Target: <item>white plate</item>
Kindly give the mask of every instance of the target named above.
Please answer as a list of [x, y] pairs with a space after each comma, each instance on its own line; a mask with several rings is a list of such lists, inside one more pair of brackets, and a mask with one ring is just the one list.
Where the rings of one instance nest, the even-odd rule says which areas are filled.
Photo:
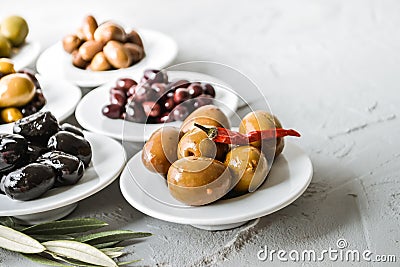
[[[0, 216], [14, 216], [36, 214], [68, 206], [90, 196], [104, 188], [116, 179], [123, 168], [125, 164], [125, 152], [122, 146], [116, 141], [108, 137], [88, 132], [84, 132], [85, 136], [92, 146], [92, 151], [93, 155], [91, 164], [85, 171], [84, 175], [77, 184], [70, 186], [65, 186], [52, 189], [37, 199], [26, 201], [19, 201], [13, 200], [5, 195], [0, 195]], [[112, 156], [109, 155], [112, 150]]]
[[[77, 120], [82, 126], [88, 130], [109, 136], [118, 139], [130, 142], [139, 142], [146, 141], [155, 130], [163, 126], [180, 126], [182, 122], [178, 121], [164, 124], [147, 124], [130, 122], [119, 119], [112, 119], [105, 117], [102, 113], [102, 108], [109, 103], [109, 89], [114, 86], [115, 81], [113, 81], [93, 90], [83, 97], [76, 108], [75, 115]], [[179, 79], [187, 79], [191, 81], [204, 81], [220, 85], [215, 87], [216, 93], [216, 105], [219, 105], [222, 111], [229, 117], [233, 115], [238, 105], [238, 97], [233, 93], [228, 85], [221, 81], [213, 77], [204, 74], [192, 72], [170, 71], [168, 74], [170, 80]], [[130, 76], [138, 81], [143, 73], [134, 77]]]
[[28, 41], [19, 48], [13, 48], [13, 53], [10, 59], [12, 60], [14, 64], [14, 69], [19, 70], [29, 66], [32, 66], [34, 62], [37, 58], [39, 56], [41, 47], [39, 43], [37, 42]]
[[44, 76], [48, 76], [57, 79], [62, 79], [67, 80], [82, 87], [94, 87], [105, 83], [116, 78], [136, 72], [142, 73], [145, 69], [152, 68], [156, 68], [157, 69], [165, 67], [173, 61], [177, 54], [178, 48], [176, 42], [170, 37], [160, 32], [149, 30], [138, 30], [138, 32], [142, 38], [146, 55], [139, 63], [135, 64], [128, 68], [108, 71], [93, 71], [80, 69], [72, 65], [72, 56], [64, 51], [61, 42], [59, 42], [45, 50], [39, 57], [36, 65], [38, 72]]
[[[82, 94], [80, 89], [76, 86], [65, 81], [57, 80], [50, 80], [44, 79], [40, 76], [37, 76], [38, 79], [47, 102], [45, 106], [42, 109], [42, 111], [51, 111], [54, 116], [60, 121], [64, 120], [74, 112], [76, 106], [81, 98]], [[6, 124], [0, 124], [0, 133], [12, 132], [13, 123]]]
[[253, 193], [231, 199], [217, 201], [209, 205], [194, 207], [184, 206], [170, 195], [164, 178], [147, 170], [141, 162], [141, 151], [134, 156], [127, 164], [120, 177], [120, 186], [123, 196], [133, 207], [150, 216], [166, 221], [183, 224], [189, 224], [199, 228], [210, 230], [218, 230], [227, 229], [238, 226], [249, 220], [270, 214], [290, 204], [302, 194], [308, 186], [311, 180], [313, 171], [310, 159], [300, 148], [288, 141], [282, 155], [277, 158], [265, 183]]

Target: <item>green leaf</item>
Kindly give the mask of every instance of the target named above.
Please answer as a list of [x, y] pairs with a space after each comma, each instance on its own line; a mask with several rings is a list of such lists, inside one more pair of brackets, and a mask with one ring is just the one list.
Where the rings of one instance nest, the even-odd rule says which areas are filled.
[[45, 247], [36, 240], [30, 237], [11, 228], [4, 226], [0, 225], [0, 247], [10, 250], [18, 252], [29, 253], [39, 253], [45, 250]]
[[92, 245], [95, 247], [99, 249], [105, 248], [112, 247], [117, 244], [121, 242], [119, 241], [115, 241], [113, 242], [109, 242]]
[[99, 265], [93, 265], [87, 264], [83, 262], [77, 260], [69, 259], [62, 257], [55, 253], [53, 253], [49, 251], [45, 251], [45, 253], [49, 254], [52, 257], [57, 260], [64, 262], [68, 264], [70, 264], [66, 266], [71, 266], [71, 265], [75, 266], [84, 267], [96, 267]]
[[118, 262], [117, 265], [120, 266], [129, 265], [129, 264], [138, 262], [144, 260], [142, 259], [137, 259], [139, 260], [135, 260], [123, 262]]
[[105, 254], [111, 258], [117, 258], [122, 256], [126, 254], [127, 253], [121, 252], [113, 252], [109, 251], [111, 252], [104, 252], [104, 254]]
[[59, 255], [59, 256], [66, 257], [81, 261], [87, 263], [102, 266], [113, 267], [117, 266], [115, 262], [109, 257], [98, 249], [92, 246], [87, 244], [69, 240], [61, 240], [57, 241], [52, 241], [44, 242], [43, 244], [46, 248], [49, 251]]
[[48, 222], [31, 226], [24, 229], [21, 231], [27, 234], [48, 235], [59, 235], [77, 233], [85, 232], [91, 230], [97, 229], [109, 225], [104, 222], [97, 219], [91, 218], [84, 218], [82, 219], [63, 220]]
[[70, 265], [66, 265], [53, 260], [47, 258], [36, 254], [25, 254], [21, 253], [22, 256], [32, 261], [33, 262], [44, 265], [60, 267], [66, 267], [66, 266], [70, 267]]
[[67, 235], [29, 235], [33, 238], [41, 242], [49, 241], [54, 240], [71, 240], [75, 239], [71, 236]]
[[122, 241], [136, 238], [140, 238], [147, 237], [152, 235], [151, 233], [141, 232], [135, 232], [127, 230], [115, 230], [113, 231], [107, 231], [91, 234], [76, 238], [77, 241], [84, 242], [93, 245], [117, 241]]
[[16, 224], [14, 220], [13, 221], [12, 217], [7, 216], [5, 217], [0, 217], [0, 224], [7, 227], [14, 228], [15, 224]]

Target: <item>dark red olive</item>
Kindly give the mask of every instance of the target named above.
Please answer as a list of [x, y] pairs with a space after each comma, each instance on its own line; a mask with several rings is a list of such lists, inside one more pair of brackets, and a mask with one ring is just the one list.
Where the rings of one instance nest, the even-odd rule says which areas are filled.
[[151, 88], [153, 88], [157, 94], [157, 98], [161, 98], [167, 91], [167, 87], [166, 84], [162, 83], [155, 83], [153, 84], [152, 84]]
[[4, 184], [4, 191], [8, 197], [13, 199], [26, 201], [27, 200], [31, 200], [37, 198], [47, 191], [52, 188], [55, 182], [55, 174], [53, 168], [47, 165], [42, 164], [38, 163], [32, 163], [14, 171], [10, 173], [5, 177]]
[[213, 104], [213, 98], [209, 95], [202, 94], [201, 96], [200, 94], [200, 96], [195, 99], [197, 99], [201, 102], [201, 106]]
[[189, 99], [190, 97], [188, 90], [184, 88], [180, 88], [176, 90], [174, 96], [174, 102], [177, 104], [181, 103]]
[[47, 101], [46, 100], [41, 89], [37, 89], [35, 93], [34, 97], [31, 102], [32, 102], [33, 107], [34, 106], [39, 110], [45, 105]]
[[183, 88], [187, 88], [190, 84], [191, 83], [187, 80], [178, 80], [176, 81], [175, 81], [171, 83], [170, 83], [169, 87], [173, 89]]
[[160, 105], [154, 102], [150, 101], [147, 101], [142, 104], [144, 112], [147, 115], [145, 116], [155, 117], [159, 116], [161, 111], [161, 109]]
[[128, 103], [125, 108], [126, 108], [125, 119], [128, 121], [137, 122], [141, 123], [146, 121], [146, 116], [143, 107], [140, 103], [138, 103], [131, 101], [133, 102]]
[[214, 87], [210, 84], [207, 84], [203, 85], [204, 94], [209, 95], [213, 97], [215, 97], [216, 94], [215, 91]]
[[128, 97], [134, 95], [135, 93], [136, 87], [139, 85], [134, 85], [130, 87], [127, 93], [127, 95]]
[[198, 83], [192, 83], [187, 89], [191, 98], [194, 98], [202, 94], [203, 93], [203, 89], [201, 85]]
[[122, 112], [122, 108], [120, 105], [114, 104], [111, 104], [104, 106], [102, 110], [102, 114], [107, 117], [111, 119], [117, 119], [121, 117]]
[[27, 152], [28, 148], [28, 144], [26, 139], [22, 136], [17, 134], [0, 134], [0, 172], [8, 171], [14, 168], [24, 157]]
[[173, 97], [169, 97], [171, 98], [166, 98], [164, 102], [164, 108], [168, 111], [172, 110], [175, 106], [175, 101], [174, 103]]
[[168, 83], [168, 77], [166, 72], [161, 70], [162, 71], [151, 69], [144, 71], [143, 79], [150, 85], [154, 83]]
[[116, 81], [116, 88], [121, 89], [125, 91], [128, 91], [132, 86], [137, 85], [137, 82], [135, 80], [128, 78], [121, 78]]
[[84, 135], [82, 129], [79, 128], [75, 126], [68, 123], [64, 123], [60, 126], [61, 130], [71, 132], [73, 133], [81, 136], [84, 137]]
[[188, 108], [187, 107], [183, 105], [178, 105], [180, 106], [176, 106], [174, 110], [172, 112], [174, 120], [179, 121], [183, 121], [189, 114]]
[[132, 99], [136, 102], [140, 103], [145, 101], [148, 100], [147, 97], [147, 91], [145, 86], [136, 86], [135, 91], [134, 98]]
[[110, 100], [111, 104], [115, 104], [120, 106], [124, 106], [127, 102], [127, 98], [125, 93], [121, 91], [116, 91], [110, 94]]

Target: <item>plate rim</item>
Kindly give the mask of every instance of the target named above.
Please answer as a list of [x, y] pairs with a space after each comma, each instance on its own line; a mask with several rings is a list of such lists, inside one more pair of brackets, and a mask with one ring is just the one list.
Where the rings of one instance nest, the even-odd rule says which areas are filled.
[[[289, 146], [296, 149], [301, 152], [302, 156], [305, 156], [306, 162], [309, 169], [308, 177], [306, 177], [304, 185], [294, 195], [273, 208], [266, 211], [262, 210], [248, 214], [240, 215], [242, 214], [236, 214], [230, 217], [209, 219], [192, 219], [187, 217], [183, 218], [178, 215], [173, 215], [165, 213], [162, 214], [137, 202], [129, 193], [127, 189], [124, 184], [134, 181], [129, 180], [130, 176], [129, 171], [127, 167], [142, 150], [137, 153], [126, 163], [125, 167], [120, 176], [120, 189], [123, 196], [128, 203], [134, 208], [147, 215], [161, 220], [180, 224], [197, 225], [210, 226], [232, 224], [247, 221], [271, 214], [289, 205], [299, 198], [305, 191], [308, 187], [313, 177], [313, 166], [310, 158], [302, 148], [292, 142], [287, 142], [286, 146]], [[172, 210], [178, 207], [168, 206]], [[151, 198], [144, 192], [143, 193], [147, 198]], [[204, 208], [208, 206], [200, 206]], [[197, 207], [189, 207], [193, 209]], [[156, 201], [153, 198], [152, 201]], [[163, 205], [165, 204], [159, 203]]]
[[15, 57], [18, 57], [18, 54], [8, 59], [12, 60], [16, 69], [23, 69], [28, 67], [36, 64], [34, 64], [35, 62], [38, 58], [41, 53], [41, 49], [42, 47], [40, 42], [38, 41], [31, 40], [30, 38], [27, 38], [25, 42], [25, 44], [29, 44], [32, 45], [31, 52], [30, 50], [31, 56], [29, 57], [25, 57], [29, 59], [25, 59], [21, 61], [26, 61], [25, 64], [20, 65], [22, 66], [15, 66]]

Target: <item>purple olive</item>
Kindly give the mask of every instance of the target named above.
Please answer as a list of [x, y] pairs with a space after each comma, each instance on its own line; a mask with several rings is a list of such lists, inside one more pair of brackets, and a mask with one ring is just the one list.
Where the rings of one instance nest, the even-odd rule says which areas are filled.
[[180, 88], [176, 90], [174, 96], [174, 102], [177, 104], [181, 103], [189, 99], [190, 97], [188, 90], [184, 88]]
[[115, 104], [120, 106], [124, 106], [127, 102], [127, 98], [125, 93], [121, 91], [115, 91], [114, 93], [110, 94], [110, 100], [111, 104]]
[[201, 85], [198, 83], [192, 83], [187, 89], [191, 98], [194, 98], [202, 94], [203, 93], [203, 89]]
[[121, 89], [125, 91], [128, 91], [132, 86], [137, 85], [137, 82], [135, 80], [128, 78], [121, 78], [116, 81], [116, 88]]
[[128, 97], [134, 95], [135, 93], [136, 87], [139, 87], [136, 85], [131, 86], [128, 90], [127, 93], [127, 95]]
[[204, 94], [212, 96], [214, 98], [216, 94], [215, 91], [214, 87], [210, 84], [206, 84], [204, 85], [203, 86]]
[[116, 119], [120, 118], [122, 113], [122, 109], [120, 105], [114, 104], [111, 104], [104, 106], [102, 110], [103, 115], [107, 117], [112, 119]]
[[143, 102], [147, 100], [147, 91], [145, 87], [143, 86], [136, 86], [134, 96], [133, 98], [134, 102], [142, 103]]
[[150, 101], [147, 101], [142, 104], [144, 111], [145, 115], [151, 117], [158, 117], [156, 116], [160, 115], [161, 109], [160, 105], [154, 102]]
[[202, 102], [201, 106], [213, 104], [213, 98], [209, 95], [202, 94], [201, 96], [200, 94], [200, 96], [195, 99], [197, 99]]
[[176, 81], [175, 81], [171, 83], [170, 83], [169, 87], [173, 89], [183, 88], [187, 88], [190, 84], [191, 83], [187, 80], [178, 80]]
[[142, 80], [143, 80], [150, 85], [154, 83], [167, 83], [168, 81], [168, 77], [165, 71], [160, 70], [162, 71], [151, 69], [147, 70], [145, 70], [144, 73]]
[[131, 102], [127, 104], [125, 108], [126, 109], [125, 118], [127, 121], [138, 122], [142, 123], [146, 121], [146, 116], [144, 112], [143, 106], [139, 103]]
[[166, 98], [166, 100], [164, 102], [164, 108], [168, 111], [172, 110], [174, 108], [175, 104], [173, 97], [169, 97], [171, 98]]

